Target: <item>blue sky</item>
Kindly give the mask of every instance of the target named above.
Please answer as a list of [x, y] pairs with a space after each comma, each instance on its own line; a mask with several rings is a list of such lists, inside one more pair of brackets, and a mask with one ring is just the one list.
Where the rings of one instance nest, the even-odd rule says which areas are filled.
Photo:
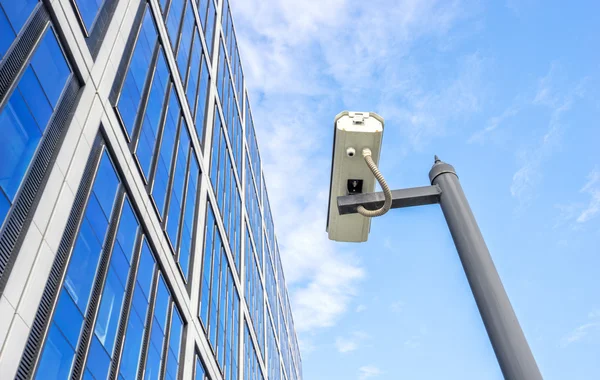
[[523, 329], [545, 379], [600, 379], [600, 116], [600, 52], [598, 48], [600, 3], [593, 1], [572, 2], [531, 0], [484, 1], [442, 0], [361, 1], [339, 0], [265, 0], [232, 2], [232, 9], [281, 252], [302, 352], [304, 379], [502, 379], [500, 372], [438, 205], [394, 211], [373, 221], [369, 242], [357, 245], [329, 242], [325, 233], [333, 118], [340, 110], [375, 111], [387, 119], [380, 167], [392, 188], [426, 185], [434, 153], [455, 166]]

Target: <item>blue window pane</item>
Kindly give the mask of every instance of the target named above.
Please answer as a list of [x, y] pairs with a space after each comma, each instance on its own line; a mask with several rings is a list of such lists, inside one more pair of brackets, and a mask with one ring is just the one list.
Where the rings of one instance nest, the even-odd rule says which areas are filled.
[[101, 247], [88, 222], [84, 218], [75, 246], [73, 250], [64, 285], [81, 311], [85, 312], [92, 284], [95, 274]]
[[96, 337], [93, 337], [88, 355], [86, 366], [87, 368], [96, 379], [106, 379], [107, 377], [110, 364], [110, 358], [108, 354], [102, 345]]
[[4, 55], [7, 51], [14, 40], [16, 35], [9, 23], [8, 19], [1, 6], [0, 7], [0, 59], [1, 61]]
[[108, 273], [102, 296], [95, 327], [95, 334], [99, 342], [103, 345], [107, 352], [112, 353], [113, 348], [124, 295], [124, 289], [123, 285], [118, 278], [115, 271], [111, 268]]
[[122, 284], [126, 284], [130, 265], [118, 242], [115, 242], [113, 249], [112, 255], [110, 261], [110, 267], [116, 272], [117, 276]]
[[171, 324], [170, 335], [170, 342], [169, 347], [171, 351], [172, 351], [177, 362], [179, 361], [179, 353], [181, 341], [181, 337], [183, 326], [182, 320], [176, 307], [173, 307], [173, 311]]
[[54, 314], [53, 321], [62, 332], [65, 337], [72, 347], [76, 347], [83, 321], [83, 316], [76, 306], [69, 294], [63, 289], [61, 292], [59, 300]]
[[161, 327], [156, 319], [157, 318], [153, 318], [152, 325], [151, 333], [151, 337], [150, 340], [153, 348], [159, 352], [162, 352], [164, 337], [165, 333], [163, 329]]
[[162, 331], [165, 331], [166, 322], [167, 310], [169, 299], [169, 293], [163, 278], [162, 279], [162, 275], [159, 279], [157, 295], [156, 296], [155, 311], [154, 315], [160, 325]]
[[196, 361], [195, 380], [204, 380], [205, 372], [204, 366], [203, 365], [199, 357], [198, 358], [197, 356]]
[[7, 197], [5, 195], [1, 188], [0, 189], [0, 227], [2, 227], [3, 222], [10, 208], [11, 204]]
[[93, 189], [103, 210], [104, 210], [105, 215], [110, 216], [119, 180], [112, 164], [106, 152], [104, 152], [103, 156], [98, 169]]
[[140, 357], [141, 346], [143, 335], [143, 322], [139, 319], [135, 313], [131, 313], [126, 331], [124, 348], [121, 360], [120, 373], [123, 378], [127, 380], [132, 380], [136, 378], [136, 374]]
[[88, 31], [90, 31], [92, 27], [97, 14], [104, 0], [76, 0], [77, 5], [81, 16]]
[[141, 254], [137, 277], [137, 281], [140, 283], [141, 289], [147, 297], [149, 297], [152, 280], [153, 275], [154, 271], [155, 260], [151, 253], [146, 241], [143, 242]]
[[84, 380], [95, 380], [95, 378], [93, 376], [89, 371], [90, 370], [86, 370], [83, 377]]
[[169, 351], [168, 355], [167, 356], [167, 361], [166, 378], [170, 380], [176, 380], [177, 376], [178, 367], [178, 363], [176, 358], [172, 351]]
[[155, 136], [152, 135], [152, 129], [151, 124], [148, 117], [144, 117], [139, 140], [136, 149], [136, 156], [138, 160], [144, 176], [144, 178], [148, 178], [151, 167], [152, 159], [154, 149], [154, 142]]
[[148, 355], [146, 365], [144, 376], [144, 380], [158, 380], [160, 372], [159, 372], [161, 361], [161, 357], [154, 347], [151, 347], [148, 351]]
[[53, 107], [57, 104], [66, 82], [70, 74], [70, 68], [69, 68], [52, 29], [49, 29], [44, 36], [31, 60], [31, 64], [49, 100]]
[[195, 22], [194, 17], [192, 10], [191, 2], [188, 0], [185, 12], [183, 24], [181, 32], [181, 39], [180, 39], [177, 57], [177, 62], [180, 73], [182, 80], [186, 78], [185, 74], [188, 68], [188, 63], [189, 53], [191, 42], [192, 34], [194, 27]]
[[19, 31], [29, 17], [38, 2], [37, 0], [2, 0], [0, 2], [15, 32]]
[[132, 254], [133, 252], [133, 248], [137, 234], [138, 222], [132, 209], [128, 198], [124, 203], [119, 226], [117, 234], [117, 239], [126, 255], [129, 261], [131, 261]]
[[143, 292], [140, 286], [137, 282], [133, 295], [132, 306], [134, 310], [137, 314], [140, 319], [145, 319], [148, 306], [148, 299]]
[[68, 379], [74, 355], [74, 351], [60, 331], [52, 322], [36, 373], [36, 379], [44, 380], [45, 379]]
[[210, 78], [206, 61], [206, 56], [202, 55], [202, 67], [200, 75], [199, 91], [197, 107], [196, 115], [195, 120], [197, 135], [201, 138], [203, 132], [208, 95]]
[[121, 119], [127, 131], [131, 134], [133, 130], [140, 94], [132, 74], [129, 72], [125, 80], [118, 102], [118, 108]]
[[207, 19], [205, 31], [205, 38], [207, 46], [209, 56], [212, 56], [212, 49], [215, 26], [216, 12], [214, 5], [214, 2], [209, 0], [208, 3]]
[[103, 242], [104, 238], [108, 225], [108, 215], [105, 214], [101, 207], [99, 202], [94, 193], [92, 193], [89, 198], [85, 213], [85, 218], [90, 224], [99, 242]]
[[28, 106], [29, 109], [41, 130], [42, 133], [52, 114], [53, 110], [33, 70], [29, 67], [24, 73], [18, 86], [19, 90]]
[[40, 129], [31, 114], [19, 90], [13, 93], [6, 106], [0, 115], [0, 148], [0, 185], [10, 200], [14, 200], [14, 198], [36, 149], [41, 137]]
[[176, 42], [181, 18], [183, 9], [183, 0], [172, 0], [167, 18], [167, 28], [172, 47], [174, 47]]

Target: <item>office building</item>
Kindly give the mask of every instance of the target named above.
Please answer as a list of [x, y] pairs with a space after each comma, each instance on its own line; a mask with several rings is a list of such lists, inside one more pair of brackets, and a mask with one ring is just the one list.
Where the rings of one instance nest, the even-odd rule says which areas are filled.
[[228, 0], [0, 0], [0, 378], [5, 379], [266, 379], [301, 380], [301, 361], [247, 92]]

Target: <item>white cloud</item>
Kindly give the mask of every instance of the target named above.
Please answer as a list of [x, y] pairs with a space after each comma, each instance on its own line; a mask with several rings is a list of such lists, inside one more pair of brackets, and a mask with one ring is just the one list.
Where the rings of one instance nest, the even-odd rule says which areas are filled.
[[366, 366], [363, 366], [359, 368], [359, 374], [358, 379], [363, 380], [370, 378], [376, 377], [382, 374], [383, 372], [378, 368], [374, 366], [370, 365]]
[[359, 313], [364, 311], [367, 310], [367, 306], [363, 304], [361, 304], [357, 306], [355, 310], [356, 313]]
[[345, 353], [357, 350], [361, 346], [359, 345], [370, 337], [367, 333], [360, 331], [354, 331], [350, 336], [344, 337], [337, 337], [335, 343], [337, 350], [341, 353]]
[[347, 338], [338, 337], [336, 340], [335, 344], [337, 349], [340, 353], [345, 353], [353, 351], [357, 349], [359, 344], [355, 341]]
[[360, 260], [354, 255], [352, 246], [335, 244], [328, 240], [325, 231], [331, 151], [331, 125], [336, 113], [345, 108], [377, 110], [388, 120], [388, 128], [405, 136], [411, 148], [418, 148], [431, 139], [447, 132], [448, 121], [476, 111], [480, 108], [479, 92], [484, 60], [478, 54], [468, 54], [450, 64], [449, 80], [433, 81], [411, 56], [415, 45], [422, 41], [440, 49], [448, 47], [449, 34], [458, 21], [467, 19], [477, 12], [477, 0], [409, 0], [391, 1], [307, 0], [303, 1], [266, 0], [259, 2], [238, 2], [232, 9], [244, 72], [259, 142], [264, 170], [297, 331], [311, 335], [319, 329], [335, 325], [346, 311], [365, 272]]
[[584, 223], [588, 221], [597, 216], [598, 213], [600, 213], [600, 170], [594, 169], [588, 176], [588, 181], [581, 191], [590, 195], [591, 199], [587, 206], [580, 214], [576, 219], [578, 223]]

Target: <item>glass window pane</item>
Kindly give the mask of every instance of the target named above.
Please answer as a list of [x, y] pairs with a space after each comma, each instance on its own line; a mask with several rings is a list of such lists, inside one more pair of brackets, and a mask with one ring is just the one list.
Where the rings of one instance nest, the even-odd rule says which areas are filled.
[[42, 133], [45, 128], [44, 128], [50, 119], [53, 110], [33, 70], [29, 67], [25, 71], [19, 83], [18, 88], [35, 120]]
[[15, 196], [39, 142], [41, 138], [41, 133], [39, 128], [28, 108], [19, 90], [13, 93], [5, 107], [0, 114], [0, 136], [4, 136], [0, 141], [0, 185], [10, 200], [14, 200]]
[[123, 378], [127, 380], [132, 380], [136, 378], [136, 374], [140, 357], [141, 346], [143, 334], [143, 322], [139, 319], [135, 313], [131, 313], [126, 331], [124, 348], [121, 360], [120, 373]]
[[57, 306], [54, 315], [53, 320], [64, 336], [73, 348], [77, 346], [80, 332], [83, 321], [83, 316], [68, 293], [64, 288], [61, 292]]
[[95, 275], [97, 265], [100, 254], [101, 247], [87, 220], [84, 219], [74, 248], [72, 254], [64, 284], [64, 285], [83, 314], [85, 312], [91, 288]]
[[121, 311], [122, 303], [124, 295], [124, 288], [115, 271], [110, 267], [104, 287], [95, 327], [95, 334], [99, 342], [103, 345], [107, 352], [112, 353]]
[[148, 246], [146, 241], [143, 242], [142, 249], [138, 271], [137, 276], [137, 281], [141, 284], [141, 289], [149, 298], [152, 281], [154, 270], [155, 260]]
[[90, 31], [92, 27], [97, 14], [104, 0], [76, 0], [77, 5], [82, 19], [88, 31]]
[[9, 19], [14, 31], [18, 33], [29, 17], [38, 2], [37, 0], [2, 0], [0, 3], [5, 12]]
[[92, 340], [86, 364], [87, 368], [96, 379], [106, 379], [108, 375], [108, 372], [110, 364], [110, 358], [108, 354], [102, 345], [99, 341], [95, 335]]
[[2, 227], [3, 222], [10, 208], [11, 204], [7, 197], [4, 194], [4, 193], [0, 187], [0, 227]]
[[0, 5], [0, 61], [8, 50], [14, 40], [16, 35], [11, 26], [6, 15], [3, 10]]
[[60, 331], [52, 322], [48, 335], [39, 363], [36, 374], [36, 379], [44, 380], [45, 379], [68, 379], [74, 355], [74, 351]]
[[49, 29], [37, 48], [35, 53], [32, 58], [31, 64], [49, 100], [53, 107], [57, 104], [66, 82], [70, 74], [70, 69], [63, 55], [53, 30]]
[[131, 261], [133, 250], [133, 248], [137, 234], [138, 222], [132, 209], [129, 201], [127, 198], [124, 203], [117, 235], [117, 239], [121, 247], [125, 253], [129, 261]]
[[162, 331], [165, 331], [167, 312], [168, 305], [169, 299], [169, 293], [163, 278], [160, 275], [158, 286], [155, 305], [155, 317], [159, 323]]
[[161, 356], [152, 345], [148, 351], [148, 355], [146, 365], [144, 376], [144, 380], [159, 380], [159, 372], [161, 361]]
[[105, 215], [110, 216], [119, 180], [112, 164], [106, 152], [104, 152], [103, 157], [100, 163], [96, 176], [93, 189], [103, 210], [104, 210]]
[[196, 361], [195, 380], [204, 380], [205, 372], [203, 365], [199, 357], [198, 358], [197, 356]]

